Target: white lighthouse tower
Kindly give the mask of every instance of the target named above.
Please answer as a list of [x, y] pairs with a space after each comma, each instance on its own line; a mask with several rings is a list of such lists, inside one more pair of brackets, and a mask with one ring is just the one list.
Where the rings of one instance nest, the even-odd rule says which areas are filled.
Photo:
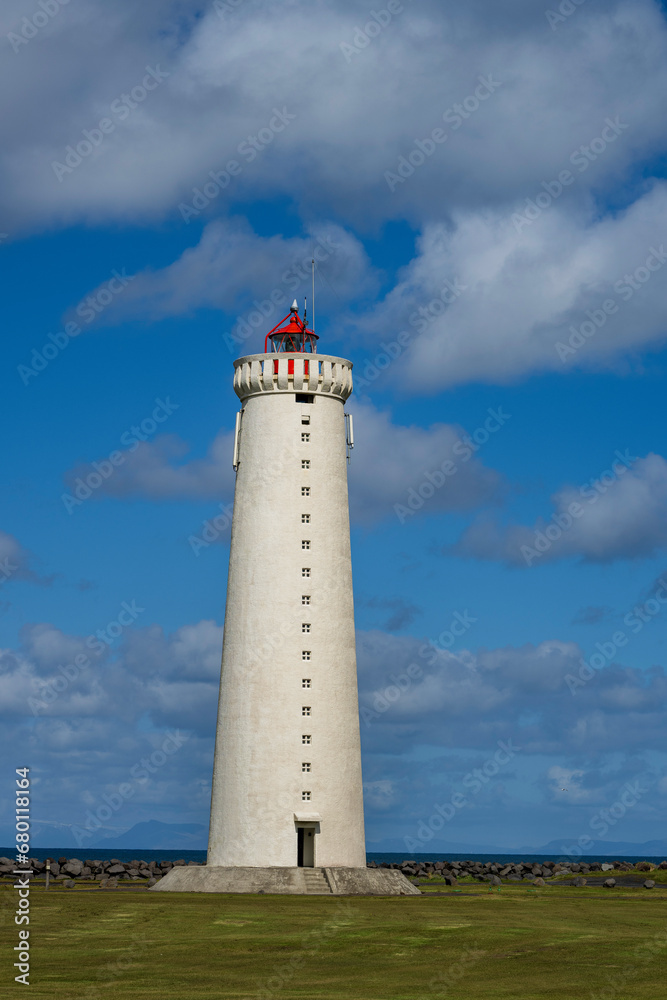
[[366, 868], [347, 479], [348, 455], [353, 445], [351, 420], [343, 411], [352, 390], [352, 363], [342, 358], [317, 354], [317, 336], [305, 326], [295, 302], [288, 316], [265, 337], [265, 352], [235, 360], [234, 388], [242, 404], [237, 416], [234, 455], [236, 474], [207, 866], [174, 868], [154, 889], [232, 892], [308, 892], [410, 894], [417, 891], [399, 872]]

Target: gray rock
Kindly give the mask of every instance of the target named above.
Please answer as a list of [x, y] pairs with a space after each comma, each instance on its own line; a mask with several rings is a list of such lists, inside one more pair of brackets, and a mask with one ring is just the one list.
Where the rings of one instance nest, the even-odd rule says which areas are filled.
[[72, 879], [68, 879], [63, 882], [63, 883], [66, 888], [70, 889], [74, 889], [76, 885], [76, 882]]
[[541, 877], [536, 877], [533, 882], [533, 885], [542, 887], [546, 884], [543, 878]]
[[573, 885], [576, 887], [582, 887], [587, 885], [587, 879], [582, 877], [579, 877], [574, 880]]
[[608, 871], [613, 870], [614, 867], [613, 864], [607, 863], [603, 863], [601, 866], [601, 870], [604, 871]]
[[501, 886], [502, 882], [501, 878], [494, 874], [490, 876], [490, 881], [492, 885]]
[[648, 889], [652, 889], [655, 885], [655, 881], [650, 879], [646, 879], [643, 883], [644, 888]]
[[71, 859], [68, 863], [63, 866], [62, 870], [66, 873], [74, 877], [80, 876], [83, 871], [83, 863], [77, 859]]
[[110, 866], [107, 870], [107, 874], [112, 875], [117, 875], [125, 873], [125, 868], [122, 863], [118, 862]]
[[150, 888], [156, 884], [157, 884], [158, 879], [153, 877], [150, 877], [147, 882], [147, 886]]
[[613, 878], [607, 878], [609, 879], [605, 879], [603, 883], [603, 887], [608, 888], [614, 888], [616, 885], [616, 880]]

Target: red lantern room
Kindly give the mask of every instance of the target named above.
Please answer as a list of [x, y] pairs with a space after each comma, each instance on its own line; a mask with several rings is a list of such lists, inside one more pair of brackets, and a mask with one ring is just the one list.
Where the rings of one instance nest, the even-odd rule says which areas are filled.
[[288, 314], [267, 334], [265, 341], [265, 353], [317, 353], [317, 344], [318, 336], [311, 330], [307, 329], [305, 322], [298, 316], [298, 306], [295, 299]]

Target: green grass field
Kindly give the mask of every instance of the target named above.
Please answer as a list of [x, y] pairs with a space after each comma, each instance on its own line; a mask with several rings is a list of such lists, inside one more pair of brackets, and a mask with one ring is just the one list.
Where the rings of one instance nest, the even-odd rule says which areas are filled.
[[[657, 1000], [667, 997], [667, 893], [662, 889], [580, 889], [552, 886], [533, 890], [526, 883], [493, 891], [477, 883], [450, 895], [388, 898], [220, 895], [151, 893], [144, 889], [103, 891], [82, 884], [74, 889], [33, 887], [30, 894], [31, 1000], [153, 998], [230, 998], [360, 1000], [439, 998], [491, 998], [580, 1000], [602, 993], [605, 1000]], [[9, 955], [18, 935], [13, 920], [16, 893], [7, 884], [0, 888], [3, 948], [2, 996], [16, 995], [24, 987], [14, 983]]]

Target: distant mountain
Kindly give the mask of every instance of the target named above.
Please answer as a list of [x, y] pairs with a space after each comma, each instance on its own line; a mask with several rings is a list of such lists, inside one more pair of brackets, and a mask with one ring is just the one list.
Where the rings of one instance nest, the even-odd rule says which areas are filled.
[[[598, 841], [586, 852], [591, 855], [608, 856], [661, 856], [667, 859], [667, 840], [653, 840], [642, 843]], [[533, 849], [533, 853], [539, 854], [564, 855], [564, 848], [569, 848], [573, 842], [566, 837], [559, 840], [553, 840], [542, 847]]]
[[[468, 842], [426, 843], [421, 846], [418, 854], [436, 854], [445, 858], [449, 855], [475, 855], [502, 856], [513, 855], [517, 856], [548, 855], [566, 858], [568, 849], [576, 845], [576, 838], [564, 837], [538, 847], [527, 845], [516, 847], [502, 847], [486, 844], [475, 844]], [[585, 853], [591, 856], [614, 857], [624, 856], [639, 857], [659, 857], [667, 859], [667, 840], [652, 840], [645, 843], [597, 841]], [[367, 845], [367, 854], [402, 853], [407, 860], [411, 855], [402, 841], [391, 841], [387, 840]], [[575, 861], [575, 855], [570, 858]]]
[[88, 852], [93, 848], [107, 849], [150, 850], [205, 850], [207, 846], [208, 828], [201, 824], [173, 824], [153, 820], [136, 824], [126, 832], [118, 836], [98, 840], [87, 847]]

